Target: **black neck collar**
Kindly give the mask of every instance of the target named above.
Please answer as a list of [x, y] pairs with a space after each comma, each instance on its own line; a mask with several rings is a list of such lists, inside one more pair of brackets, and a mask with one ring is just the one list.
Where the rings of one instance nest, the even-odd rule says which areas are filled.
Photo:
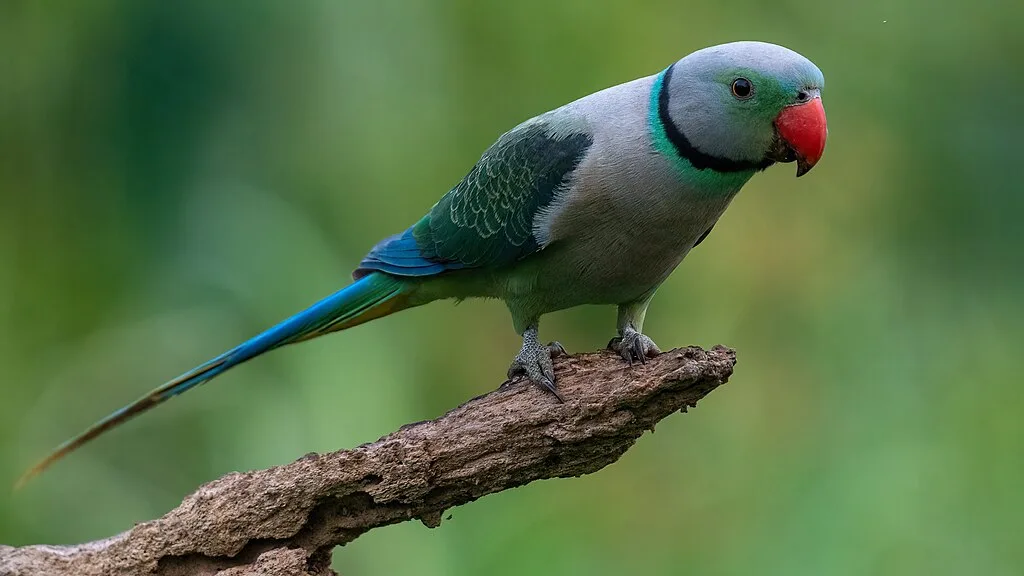
[[658, 98], [658, 116], [668, 139], [672, 144], [679, 156], [685, 159], [695, 168], [699, 170], [710, 169], [717, 172], [728, 173], [763, 170], [775, 162], [768, 159], [758, 162], [738, 161], [705, 153], [695, 147], [681, 131], [672, 118], [669, 112], [669, 87], [674, 64], [664, 72]]

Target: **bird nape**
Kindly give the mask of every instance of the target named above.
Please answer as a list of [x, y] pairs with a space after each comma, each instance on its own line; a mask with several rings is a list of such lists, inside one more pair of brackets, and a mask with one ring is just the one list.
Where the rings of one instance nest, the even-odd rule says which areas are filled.
[[21, 476], [18, 486], [99, 434], [248, 360], [279, 347], [348, 328], [407, 308], [446, 298], [492, 297], [505, 301], [523, 343], [509, 370], [509, 378], [521, 373], [559, 398], [551, 357], [563, 350], [558, 343], [542, 344], [537, 331], [542, 314], [584, 304], [618, 305], [617, 335], [608, 343], [627, 363], [642, 362], [661, 351], [642, 330], [647, 308], [657, 289], [694, 246], [703, 241], [737, 192], [753, 175], [777, 162], [797, 162], [797, 177], [806, 173], [821, 159], [828, 133], [820, 95], [824, 76], [812, 62], [787, 48], [762, 42], [736, 42], [706, 48], [687, 55], [658, 73], [602, 90], [526, 121], [496, 139], [469, 172], [413, 226], [374, 245], [353, 274], [355, 282], [242, 344], [172, 380], [112, 414], [65, 443]]

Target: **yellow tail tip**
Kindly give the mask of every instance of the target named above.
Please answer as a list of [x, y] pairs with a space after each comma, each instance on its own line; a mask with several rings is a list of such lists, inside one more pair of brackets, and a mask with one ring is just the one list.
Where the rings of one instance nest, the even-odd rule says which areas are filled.
[[38, 475], [43, 470], [38, 465], [25, 471], [16, 481], [13, 485], [12, 491], [17, 492], [26, 486], [28, 482]]
[[34, 465], [22, 474], [13, 485], [13, 491], [17, 491], [21, 489], [34, 478], [43, 472], [69, 451], [65, 448], [56, 451]]

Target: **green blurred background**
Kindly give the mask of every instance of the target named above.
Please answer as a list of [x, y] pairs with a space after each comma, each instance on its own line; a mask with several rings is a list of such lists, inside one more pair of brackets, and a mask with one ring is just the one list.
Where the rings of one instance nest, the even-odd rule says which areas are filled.
[[[10, 483], [31, 462], [102, 415], [338, 288], [373, 242], [410, 224], [465, 173], [492, 139], [521, 120], [602, 88], [653, 73], [698, 47], [739, 39], [776, 41], [806, 54], [824, 70], [831, 139], [824, 159], [810, 176], [795, 180], [792, 166], [770, 170], [747, 186], [711, 236], [663, 286], [648, 316], [647, 331], [663, 346], [728, 344], [740, 352], [736, 376], [689, 414], [672, 416], [613, 466], [586, 478], [540, 482], [463, 506], [436, 531], [413, 522], [374, 531], [335, 553], [335, 567], [347, 576], [367, 574], [1024, 574], [1024, 398], [1020, 365], [1024, 343], [1024, 188], [1018, 175], [1024, 129], [1024, 5], [1013, 0], [818, 2], [550, 1], [213, 2], [105, 1], [51, 3], [0, 1], [0, 486]], [[503, 305], [493, 302], [437, 303], [259, 359], [89, 445], [16, 494], [0, 488], [0, 543], [70, 543], [106, 537], [164, 513], [199, 484], [231, 471], [259, 468], [375, 439], [409, 421], [430, 418], [498, 384], [519, 344]], [[578, 352], [603, 346], [612, 333], [614, 309], [592, 307], [547, 316], [541, 332]]]

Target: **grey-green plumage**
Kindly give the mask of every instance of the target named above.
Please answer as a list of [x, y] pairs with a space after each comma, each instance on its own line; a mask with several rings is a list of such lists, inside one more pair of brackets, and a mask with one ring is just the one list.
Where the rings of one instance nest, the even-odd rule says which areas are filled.
[[776, 162], [797, 161], [797, 176], [807, 172], [822, 156], [827, 132], [820, 94], [824, 80], [816, 65], [793, 51], [771, 44], [739, 41], [696, 51], [657, 74], [605, 89], [524, 122], [499, 138], [463, 178], [414, 226], [375, 245], [353, 274], [356, 282], [229, 351], [164, 384], [65, 443], [26, 474], [23, 481], [105, 431], [248, 360], [275, 348], [351, 327], [406, 308], [446, 298], [490, 297], [505, 300], [524, 345], [510, 367], [557, 394], [551, 356], [563, 351], [559, 344], [542, 345], [537, 334], [540, 315], [582, 304], [617, 304], [617, 335], [609, 345], [632, 364], [660, 351], [642, 331], [647, 309], [657, 289], [693, 247], [704, 240], [737, 192], [757, 172]]
[[[409, 278], [413, 305], [451, 297], [496, 297], [508, 303], [516, 330], [524, 336], [524, 347], [513, 365], [553, 390], [550, 349], [540, 345], [536, 332], [541, 314], [582, 304], [619, 304], [618, 335], [612, 345], [630, 362], [658, 352], [658, 347], [641, 332], [647, 308], [657, 288], [692, 248], [705, 238], [738, 191], [755, 173], [778, 161], [804, 160], [780, 135], [775, 123], [784, 109], [817, 100], [824, 79], [816, 67], [797, 53], [771, 44], [744, 42], [713, 47], [689, 55], [661, 73], [598, 92], [530, 120], [503, 135], [481, 158], [466, 177], [436, 204], [427, 216], [405, 233], [378, 244], [362, 263], [357, 276], [376, 271]], [[741, 78], [749, 94], [737, 94], [736, 80]]]

